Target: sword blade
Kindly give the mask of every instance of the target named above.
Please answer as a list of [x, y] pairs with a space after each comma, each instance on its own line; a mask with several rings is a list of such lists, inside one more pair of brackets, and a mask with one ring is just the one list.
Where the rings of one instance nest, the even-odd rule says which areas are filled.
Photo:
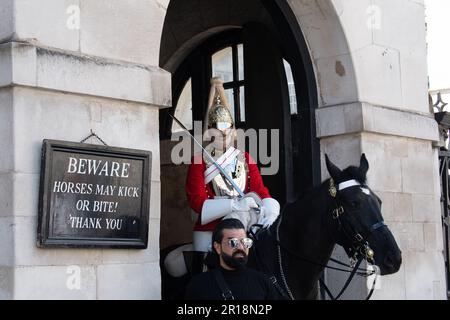
[[214, 159], [209, 153], [202, 145], [189, 131], [176, 117], [171, 114], [169, 114], [177, 123], [193, 140], [201, 149], [207, 157], [209, 161], [211, 161], [216, 167], [230, 183], [235, 189], [238, 193], [240, 197], [244, 197], [244, 193], [242, 191], [236, 184], [233, 180], [226, 172]]

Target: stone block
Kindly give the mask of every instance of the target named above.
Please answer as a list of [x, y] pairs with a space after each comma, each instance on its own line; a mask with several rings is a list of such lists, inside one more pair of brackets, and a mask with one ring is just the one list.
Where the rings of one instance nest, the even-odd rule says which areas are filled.
[[81, 52], [91, 55], [157, 66], [159, 61], [159, 57], [161, 34], [166, 10], [153, 1], [143, 0], [102, 0], [96, 1], [84, 0], [80, 0], [81, 12], [82, 19], [80, 37], [80, 46]]
[[[357, 102], [357, 103], [337, 105], [332, 107], [320, 108], [316, 110], [316, 117], [317, 137], [322, 137], [361, 132], [362, 131], [387, 135], [415, 138], [425, 140], [437, 141], [439, 139], [438, 134], [438, 130], [436, 121], [430, 117], [403, 111], [399, 109], [381, 107], [366, 103]], [[389, 137], [383, 136], [382, 140], [386, 141], [385, 148], [391, 153], [399, 157], [408, 157], [408, 147], [407, 140], [402, 140], [397, 137]], [[395, 122], [391, 120], [395, 118]], [[380, 140], [380, 136], [376, 139]]]
[[36, 246], [38, 217], [15, 217], [13, 230], [14, 236], [14, 244], [15, 266], [37, 266], [60, 265], [94, 265], [102, 263], [101, 249], [65, 248], [39, 248]]
[[385, 221], [389, 223], [392, 222], [412, 222], [412, 211], [411, 204], [407, 202], [410, 201], [411, 195], [398, 193], [384, 192], [375, 191], [376, 194], [381, 198], [382, 202], [382, 213]]
[[[394, 2], [387, 0], [375, 0], [372, 5], [378, 9], [380, 21], [379, 28], [375, 28], [373, 32], [373, 39], [374, 43], [380, 45], [397, 49], [400, 53], [402, 87], [401, 89], [404, 108], [428, 113], [427, 81], [426, 52], [426, 37], [424, 9], [423, 3], [418, 3], [414, 1], [402, 0]], [[397, 17], [400, 11], [405, 18], [400, 19]]]
[[358, 102], [353, 104], [336, 106], [324, 108], [320, 108], [316, 110], [316, 128], [317, 136], [321, 137], [352, 133], [357, 133], [363, 131], [363, 118], [361, 105]]
[[411, 202], [412, 196], [413, 195], [409, 194], [395, 193], [393, 198], [394, 202], [394, 212], [397, 217], [398, 215], [398, 217], [397, 221], [410, 222], [412, 221], [413, 210], [412, 201]]
[[[89, 134], [91, 128], [89, 118], [89, 107], [83, 104], [83, 100], [78, 97], [70, 95], [61, 95], [57, 93], [39, 91], [27, 88], [22, 88], [16, 87], [14, 90], [14, 110], [15, 116], [14, 121], [15, 133], [14, 131], [15, 143], [15, 168], [17, 172], [39, 174], [41, 165], [41, 148], [43, 139], [52, 139], [78, 142]], [[27, 131], [22, 129], [27, 127]]]
[[36, 49], [34, 46], [26, 44], [13, 42], [11, 45], [12, 64], [12, 83], [29, 86], [37, 86], [37, 62]]
[[[125, 104], [117, 101], [71, 95], [61, 95], [53, 92], [39, 91], [27, 88], [15, 88], [15, 125], [16, 130], [15, 135], [16, 150], [15, 167], [18, 172], [25, 173], [40, 173], [41, 148], [43, 139], [52, 139], [78, 142], [89, 135], [91, 129], [109, 145], [113, 146], [136, 149], [148, 150], [152, 152], [152, 180], [159, 180], [160, 173], [159, 164], [159, 141], [158, 132], [150, 129], [158, 120], [158, 112], [144, 105], [131, 103]], [[99, 103], [102, 107], [102, 122], [91, 121], [91, 103]], [[28, 128], [22, 131], [18, 128]]]
[[[14, 217], [0, 217], [0, 266], [14, 266]], [[1, 291], [1, 284], [0, 285], [0, 293]], [[1, 283], [1, 278], [0, 282]]]
[[397, 136], [407, 137], [435, 141], [439, 141], [437, 122], [432, 118], [427, 116], [411, 113], [406, 111], [374, 106], [369, 104], [363, 103], [364, 129], [368, 131]]
[[345, 169], [347, 167], [351, 165], [358, 165], [361, 156], [360, 149], [360, 143], [361, 139], [360, 135], [348, 135], [344, 136], [323, 138], [320, 142], [321, 144], [321, 160], [322, 176], [322, 180], [329, 178], [329, 174], [326, 167], [325, 160], [325, 154], [327, 154], [331, 161], [341, 169]]
[[433, 195], [427, 195], [415, 194], [412, 196], [413, 216], [413, 220], [416, 222], [435, 222], [440, 221], [441, 214], [440, 201], [440, 197]]
[[118, 99], [149, 103], [153, 102], [151, 87], [152, 83], [151, 77], [152, 71], [136, 66], [109, 63], [100, 58], [82, 57], [45, 49], [37, 48], [37, 85], [40, 87], [63, 91], [81, 93]]
[[408, 52], [402, 52], [401, 61], [402, 96], [403, 98], [403, 108], [423, 113], [429, 113], [428, 90], [428, 72], [426, 60], [427, 54], [425, 46], [425, 39], [422, 44], [416, 44], [412, 45]]
[[12, 60], [11, 43], [7, 43], [5, 44], [1, 44], [0, 47], [0, 86], [1, 87], [9, 85], [12, 81]]
[[402, 188], [405, 193], [422, 194], [439, 194], [441, 190], [434, 190], [435, 184], [435, 180], [440, 177], [433, 177], [434, 170], [433, 155], [431, 143], [428, 141], [409, 139], [408, 141], [409, 157], [402, 159]]
[[12, 88], [5, 88], [0, 90], [0, 150], [5, 151], [0, 153], [0, 172], [3, 173], [9, 172], [13, 170], [14, 166], [13, 123], [13, 103]]
[[402, 81], [400, 72], [399, 57], [399, 52], [395, 49], [374, 45], [370, 45], [358, 50], [352, 54], [358, 81], [359, 99], [377, 105], [396, 107], [402, 105]]
[[401, 159], [387, 152], [386, 146], [394, 138], [372, 134], [363, 134], [361, 143], [362, 145], [362, 150], [365, 154], [369, 163], [368, 180], [370, 186], [375, 190], [382, 190], [386, 192], [402, 193], [402, 180]]
[[399, 219], [403, 219], [406, 217], [401, 217], [394, 209], [394, 199], [395, 193], [389, 192], [384, 192], [372, 189], [373, 192], [375, 192], [382, 202], [381, 209], [384, 221], [388, 223], [398, 221], [402, 221]]
[[159, 181], [153, 181], [152, 179], [151, 184], [150, 207], [150, 219], [157, 219], [159, 220], [161, 216], [161, 182]]
[[36, 217], [38, 212], [39, 191], [40, 175], [38, 174], [25, 174], [17, 173], [13, 174], [14, 202], [14, 216], [31, 216]]
[[435, 223], [424, 223], [423, 227], [424, 231], [425, 251], [428, 251], [443, 252], [444, 248], [444, 245], [442, 225], [438, 222]]
[[14, 299], [23, 300], [35, 299], [40, 300], [92, 300], [96, 298], [96, 272], [94, 266], [81, 266], [75, 265], [73, 266], [40, 266], [18, 267], [14, 268]]
[[[304, 30], [305, 37], [314, 59], [327, 58], [334, 56], [340, 56], [349, 53], [348, 41], [345, 38], [345, 34], [336, 9], [334, 5], [329, 1], [288, 1], [302, 30]], [[350, 100], [345, 102], [356, 101]]]
[[34, 45], [14, 42], [0, 45], [0, 66], [5, 72], [0, 75], [0, 86], [10, 86], [11, 84], [31, 86], [53, 90], [137, 102], [162, 107], [171, 107], [171, 74], [157, 67], [139, 65], [117, 61], [113, 61], [98, 57], [93, 57], [47, 48], [39, 47]]
[[43, 0], [39, 1], [29, 0], [15, 0], [15, 19], [17, 36], [22, 39], [32, 39], [46, 46], [58, 48], [66, 50], [75, 51], [79, 51], [79, 31], [83, 18], [80, 14], [80, 0]]
[[1, 266], [0, 264], [0, 300], [10, 300], [13, 298], [14, 282], [14, 269], [11, 267]]
[[[0, 9], [0, 43], [4, 42], [12, 37], [14, 33], [14, 0], [3, 0]], [[4, 70], [1, 67], [0, 70]]]
[[[388, 0], [374, 0], [373, 5], [379, 8], [381, 22], [378, 28], [374, 28], [373, 35], [373, 39], [374, 43], [399, 49], [403, 53], [414, 47], [421, 46], [425, 46], [425, 27], [424, 6], [413, 1], [405, 0], [399, 0], [394, 3]], [[399, 11], [405, 17], [402, 19], [398, 19]]]
[[120, 264], [127, 263], [131, 264], [148, 263], [154, 263], [159, 262], [159, 220], [154, 219], [150, 219], [149, 224], [149, 230], [148, 245], [147, 249], [101, 249], [102, 253], [101, 258], [102, 264]]
[[14, 203], [14, 199], [13, 178], [13, 174], [9, 173], [0, 173], [0, 217], [11, 216], [13, 213]]
[[159, 262], [145, 264], [119, 264], [98, 266], [97, 271], [97, 298], [111, 300], [136, 299], [147, 299], [156, 300], [161, 299], [161, 286]]
[[407, 252], [403, 254], [405, 268], [406, 290], [406, 299], [411, 300], [426, 300], [439, 299], [446, 300], [446, 292], [445, 267], [442, 254], [439, 252]]
[[358, 100], [358, 91], [356, 85], [356, 78], [352, 58], [350, 54], [344, 54], [342, 55], [323, 58], [315, 60], [316, 73], [318, 74], [318, 84], [320, 95], [319, 106], [329, 106], [353, 102]]
[[395, 238], [398, 245], [402, 253], [409, 252], [424, 251], [425, 247], [424, 241], [424, 231], [422, 223], [390, 223], [389, 227]]
[[342, 25], [342, 28], [345, 33], [351, 51], [353, 52], [372, 43], [372, 30], [370, 22], [371, 13], [371, 0], [349, 0], [344, 1], [338, 0], [336, 1], [331, 1], [335, 8], [337, 14]]

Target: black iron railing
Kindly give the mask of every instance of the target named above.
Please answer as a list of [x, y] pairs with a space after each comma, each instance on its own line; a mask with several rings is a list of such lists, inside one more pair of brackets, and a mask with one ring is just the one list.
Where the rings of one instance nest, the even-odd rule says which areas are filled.
[[444, 243], [445, 266], [446, 268], [447, 290], [447, 295], [450, 299], [450, 263], [449, 259], [450, 253], [450, 241], [449, 237], [450, 229], [450, 206], [449, 181], [450, 177], [449, 173], [450, 157], [450, 151], [442, 149], [439, 152], [440, 169], [441, 185], [441, 206]]
[[442, 89], [429, 92], [430, 109], [431, 107], [434, 111], [435, 119], [439, 125], [440, 141], [436, 146], [440, 147], [439, 154], [440, 170], [441, 192], [441, 213], [443, 233], [445, 263], [447, 291], [447, 296], [450, 300], [450, 219], [450, 196], [449, 192], [450, 184], [450, 174], [449, 170], [450, 164], [449, 138], [450, 120], [450, 113], [446, 111], [448, 105], [449, 104], [443, 101], [442, 94], [450, 94], [450, 89]]

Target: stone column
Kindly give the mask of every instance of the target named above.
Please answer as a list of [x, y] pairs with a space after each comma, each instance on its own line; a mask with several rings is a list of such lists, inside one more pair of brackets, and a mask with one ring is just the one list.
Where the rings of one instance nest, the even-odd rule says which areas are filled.
[[[341, 167], [358, 164], [361, 153], [365, 152], [369, 161], [368, 183], [383, 200], [382, 212], [403, 253], [403, 263], [401, 269], [394, 275], [382, 277], [372, 299], [446, 299], [446, 290], [442, 233], [440, 217], [440, 193], [437, 149], [433, 149], [433, 142], [439, 140], [438, 129], [428, 105], [424, 6], [423, 1], [353, 0], [330, 0], [304, 3], [295, 1], [288, 1], [295, 13], [309, 46], [315, 70], [319, 96], [319, 108], [316, 113], [317, 136], [321, 139], [321, 154], [327, 153]], [[343, 299], [363, 299], [369, 291], [365, 279], [355, 279]], [[339, 292], [348, 275], [328, 271], [327, 279], [334, 292]], [[347, 260], [344, 251], [337, 247], [335, 256]], [[322, 159], [322, 179], [328, 178], [326, 167]]]
[[[0, 12], [0, 238], [0, 299], [160, 299], [159, 236], [160, 215], [159, 108], [171, 106], [170, 74], [158, 67], [160, 35], [165, 14], [165, 8], [157, 1], [139, 0], [62, 0], [8, 0]], [[148, 150], [152, 152], [151, 192], [148, 248], [144, 250], [121, 249], [38, 249], [36, 241], [41, 146], [43, 138], [78, 142], [90, 134], [91, 129], [110, 146]], [[74, 281], [74, 276], [79, 276], [80, 282]]]

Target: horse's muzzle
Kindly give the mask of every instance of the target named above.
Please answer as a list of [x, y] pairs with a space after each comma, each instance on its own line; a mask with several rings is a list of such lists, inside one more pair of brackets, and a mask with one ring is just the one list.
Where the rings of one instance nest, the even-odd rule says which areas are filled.
[[385, 275], [392, 274], [398, 271], [401, 265], [402, 261], [401, 251], [399, 250], [398, 252], [390, 251], [387, 253], [384, 259], [383, 264], [380, 268], [380, 273], [381, 275]]

